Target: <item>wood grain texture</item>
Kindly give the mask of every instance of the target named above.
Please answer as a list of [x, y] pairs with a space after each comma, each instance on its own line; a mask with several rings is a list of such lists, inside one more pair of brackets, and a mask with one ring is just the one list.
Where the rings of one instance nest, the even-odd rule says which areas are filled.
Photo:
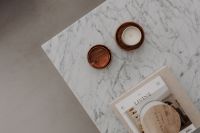
[[145, 132], [146, 133], [178, 133], [180, 131], [181, 123], [179, 115], [177, 111], [172, 107], [168, 105], [164, 104], [160, 105], [155, 105], [155, 106], [148, 109], [141, 120], [142, 125]]

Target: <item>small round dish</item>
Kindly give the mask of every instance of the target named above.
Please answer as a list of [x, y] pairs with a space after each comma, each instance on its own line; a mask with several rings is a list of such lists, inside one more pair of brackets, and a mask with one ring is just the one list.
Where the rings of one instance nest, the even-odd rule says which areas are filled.
[[127, 50], [127, 51], [136, 49], [140, 47], [144, 41], [144, 33], [143, 29], [139, 24], [132, 22], [128, 22], [124, 23], [117, 29], [116, 34], [116, 41], [117, 43], [122, 49]]
[[142, 108], [142, 109], [140, 113], [140, 119], [144, 132], [153, 133], [164, 133], [163, 130], [166, 133], [179, 133], [181, 128], [181, 119], [179, 114], [175, 108], [174, 107], [162, 102], [158, 101], [152, 101], [148, 103]]
[[89, 64], [93, 67], [97, 69], [102, 69], [106, 67], [107, 67], [111, 60], [111, 53], [110, 51], [106, 46], [102, 45], [98, 44], [100, 45], [96, 45], [91, 48], [88, 53], [88, 56], [87, 56]]

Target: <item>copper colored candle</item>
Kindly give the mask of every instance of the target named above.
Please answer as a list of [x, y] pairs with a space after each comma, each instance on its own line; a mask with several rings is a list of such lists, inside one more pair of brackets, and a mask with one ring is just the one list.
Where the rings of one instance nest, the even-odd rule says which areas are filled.
[[97, 45], [93, 47], [89, 50], [88, 55], [88, 61], [91, 66], [95, 68], [100, 69], [105, 68], [110, 63], [111, 57], [111, 53], [110, 51], [106, 46], [102, 45]]

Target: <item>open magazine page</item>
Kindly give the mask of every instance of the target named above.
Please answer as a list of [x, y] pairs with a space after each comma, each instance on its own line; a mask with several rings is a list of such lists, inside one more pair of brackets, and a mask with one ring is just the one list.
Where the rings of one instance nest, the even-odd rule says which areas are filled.
[[179, 133], [191, 133], [196, 129], [192, 122], [183, 109], [178, 101], [170, 91], [167, 85], [160, 76], [158, 76], [133, 93], [122, 99], [116, 104], [115, 103], [115, 107], [133, 133], [144, 133], [143, 126], [141, 123], [140, 116], [141, 110], [149, 103], [153, 101], [158, 101], [168, 105], [175, 109], [178, 112], [180, 119], [181, 124]]

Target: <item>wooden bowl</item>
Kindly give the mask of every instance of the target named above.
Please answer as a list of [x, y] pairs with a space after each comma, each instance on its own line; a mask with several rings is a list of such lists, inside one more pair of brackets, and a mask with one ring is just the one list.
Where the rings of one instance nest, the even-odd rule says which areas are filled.
[[177, 111], [171, 106], [161, 102], [156, 102], [152, 103], [148, 103], [151, 104], [150, 106], [147, 104], [142, 110], [140, 118], [144, 132], [147, 133], [179, 133], [181, 126], [181, 122], [180, 117]]
[[[117, 29], [116, 34], [116, 41], [119, 47], [125, 50], [130, 51], [128, 50], [133, 50], [138, 48], [142, 45], [144, 41], [144, 36], [145, 38], [143, 29], [139, 24], [132, 22], [127, 22], [125, 23], [124, 23]], [[122, 37], [124, 31], [129, 27], [132, 27], [130, 26], [135, 27], [140, 30], [141, 34], [141, 38], [139, 42], [135, 44], [131, 45], [126, 44], [123, 40]]]

